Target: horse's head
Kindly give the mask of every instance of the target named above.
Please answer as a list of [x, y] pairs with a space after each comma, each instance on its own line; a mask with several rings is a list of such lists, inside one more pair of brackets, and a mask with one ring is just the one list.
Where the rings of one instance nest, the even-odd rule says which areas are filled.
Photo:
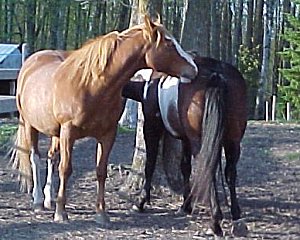
[[148, 46], [146, 54], [146, 64], [150, 67], [157, 71], [163, 72], [169, 75], [180, 77], [184, 79], [193, 79], [197, 75], [198, 69], [191, 56], [183, 50], [179, 43], [176, 40], [160, 23], [152, 22], [149, 17], [145, 16], [145, 26], [143, 30], [144, 36], [148, 42]]

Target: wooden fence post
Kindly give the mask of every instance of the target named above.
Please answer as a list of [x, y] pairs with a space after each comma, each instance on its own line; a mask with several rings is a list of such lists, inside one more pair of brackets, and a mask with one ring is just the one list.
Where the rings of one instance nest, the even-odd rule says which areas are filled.
[[269, 103], [267, 100], [265, 103], [265, 119], [267, 123], [269, 120]]
[[287, 102], [286, 109], [287, 113], [286, 111], [287, 116], [286, 119], [288, 121], [290, 121], [290, 104], [291, 103]]
[[274, 94], [272, 97], [272, 119], [270, 120], [275, 121], [276, 109], [276, 97]]

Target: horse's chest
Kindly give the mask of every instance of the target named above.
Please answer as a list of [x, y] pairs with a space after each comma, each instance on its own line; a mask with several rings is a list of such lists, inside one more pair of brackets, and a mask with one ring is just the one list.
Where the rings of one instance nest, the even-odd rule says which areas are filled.
[[158, 99], [161, 116], [162, 119], [165, 127], [173, 136], [178, 137], [180, 136], [181, 128], [181, 122], [179, 117], [178, 108], [178, 97], [179, 81], [181, 81], [177, 78], [172, 77], [168, 77], [168, 78], [164, 80], [160, 80], [158, 86]]

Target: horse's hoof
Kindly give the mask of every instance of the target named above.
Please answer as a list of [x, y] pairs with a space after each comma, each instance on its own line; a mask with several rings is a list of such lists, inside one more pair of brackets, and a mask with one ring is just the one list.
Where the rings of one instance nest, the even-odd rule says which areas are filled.
[[68, 221], [68, 216], [66, 212], [59, 213], [55, 212], [54, 217], [54, 221], [57, 222], [64, 222]]
[[33, 204], [33, 209], [35, 213], [38, 213], [44, 211], [44, 207], [42, 203], [37, 203], [39, 204]]
[[97, 223], [101, 225], [106, 227], [110, 225], [110, 219], [108, 215], [104, 212], [100, 212], [102, 213], [97, 213], [95, 217], [96, 224]]
[[210, 229], [211, 229], [213, 234], [219, 237], [223, 237], [223, 233], [222, 229], [219, 224], [211, 224]]
[[135, 204], [132, 206], [132, 210], [136, 212], [143, 212], [144, 210], [145, 209], [141, 208]]
[[55, 201], [44, 201], [44, 208], [49, 210], [53, 210], [55, 207]]
[[189, 205], [183, 205], [181, 208], [184, 213], [189, 215], [192, 214], [192, 207]]
[[236, 237], [246, 237], [248, 233], [248, 229], [245, 223], [242, 219], [238, 219], [240, 220], [233, 221], [231, 231], [232, 235], [234, 235]]
[[187, 210], [182, 207], [180, 207], [175, 213], [175, 215], [180, 216], [184, 216], [192, 214], [191, 213], [190, 211], [185, 211]]

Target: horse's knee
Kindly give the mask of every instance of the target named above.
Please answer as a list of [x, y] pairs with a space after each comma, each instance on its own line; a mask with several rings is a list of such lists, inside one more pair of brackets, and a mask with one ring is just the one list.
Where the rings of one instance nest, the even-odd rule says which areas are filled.
[[69, 178], [72, 173], [73, 169], [72, 168], [72, 164], [70, 163], [66, 165], [61, 162], [59, 166], [59, 173], [60, 177], [64, 177]]

